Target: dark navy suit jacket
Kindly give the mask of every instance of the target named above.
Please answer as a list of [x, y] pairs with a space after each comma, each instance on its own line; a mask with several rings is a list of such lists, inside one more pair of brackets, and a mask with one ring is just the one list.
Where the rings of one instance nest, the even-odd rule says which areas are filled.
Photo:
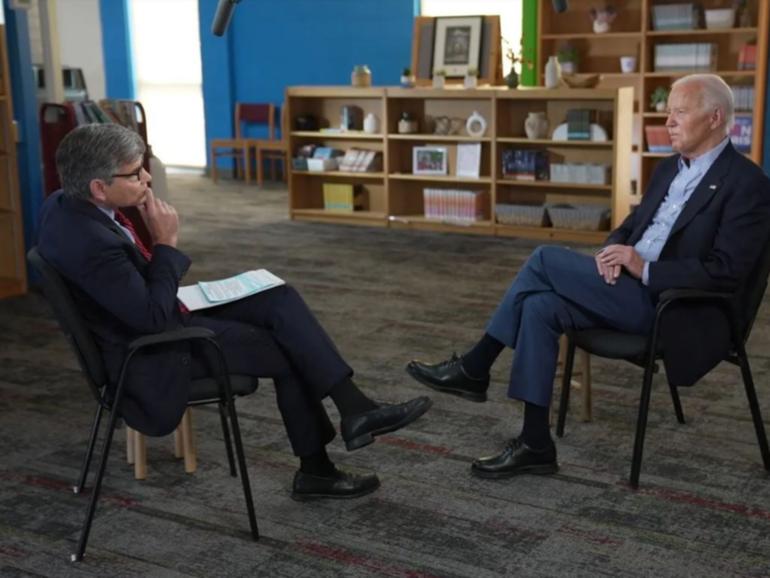
[[[189, 267], [190, 259], [177, 249], [166, 245], [155, 245], [152, 261], [148, 262], [117, 224], [90, 202], [68, 197], [58, 190], [46, 200], [42, 208], [38, 247], [39, 252], [68, 281], [78, 307], [101, 347], [111, 389], [116, 383], [128, 342], [140, 336], [174, 329], [186, 324], [176, 299], [179, 282]], [[190, 353], [187, 345], [175, 345], [150, 350], [138, 356], [127, 374], [125, 398], [120, 411], [129, 426], [150, 435], [165, 435], [176, 427], [186, 407], [190, 377]]]
[[[649, 289], [655, 297], [665, 290], [675, 288], [688, 288], [741, 293], [743, 285], [756, 265], [770, 235], [770, 180], [758, 166], [739, 153], [729, 143], [701, 180], [677, 219], [657, 261], [649, 265]], [[691, 385], [724, 358], [729, 348], [729, 329], [726, 318], [715, 308], [688, 308], [666, 314], [661, 330], [664, 348], [664, 360], [669, 380], [673, 385]], [[677, 173], [679, 154], [665, 159], [658, 164], [640, 204], [608, 238], [606, 244], [620, 244], [633, 245], [640, 239], [666, 194]]]

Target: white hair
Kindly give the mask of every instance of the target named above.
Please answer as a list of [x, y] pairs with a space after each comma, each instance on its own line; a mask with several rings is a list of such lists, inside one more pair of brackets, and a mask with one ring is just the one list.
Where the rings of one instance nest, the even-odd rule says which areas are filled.
[[726, 122], [726, 131], [728, 134], [734, 123], [734, 98], [732, 90], [720, 76], [713, 74], [692, 74], [683, 77], [675, 81], [671, 86], [672, 90], [677, 87], [681, 87], [696, 84], [700, 88], [699, 92], [701, 107], [704, 109], [721, 109]]

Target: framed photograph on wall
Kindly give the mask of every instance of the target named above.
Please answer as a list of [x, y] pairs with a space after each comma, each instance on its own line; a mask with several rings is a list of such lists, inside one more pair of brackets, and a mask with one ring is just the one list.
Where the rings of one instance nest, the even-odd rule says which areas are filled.
[[447, 147], [431, 147], [415, 146], [413, 149], [413, 174], [418, 175], [446, 175], [448, 171], [448, 151]]
[[432, 72], [435, 74], [437, 70], [444, 70], [447, 77], [463, 77], [470, 67], [478, 70], [480, 53], [483, 16], [469, 16], [467, 17], [442, 17], [436, 18]]

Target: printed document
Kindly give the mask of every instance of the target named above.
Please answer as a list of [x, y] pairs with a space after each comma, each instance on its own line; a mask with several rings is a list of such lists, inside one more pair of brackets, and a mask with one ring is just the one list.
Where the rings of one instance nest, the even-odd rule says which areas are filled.
[[245, 272], [230, 278], [214, 281], [200, 282], [195, 285], [180, 287], [177, 294], [180, 301], [191, 311], [212, 307], [238, 300], [251, 295], [285, 284], [283, 280], [265, 269], [259, 269]]

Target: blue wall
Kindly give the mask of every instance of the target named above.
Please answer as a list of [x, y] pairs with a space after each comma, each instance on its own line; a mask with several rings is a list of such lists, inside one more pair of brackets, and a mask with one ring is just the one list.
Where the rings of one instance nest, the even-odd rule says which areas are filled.
[[207, 140], [232, 136], [232, 112], [237, 101], [282, 103], [286, 86], [299, 85], [349, 85], [351, 69], [357, 64], [367, 64], [372, 71], [373, 85], [397, 85], [402, 69], [410, 65], [412, 29], [416, 0], [244, 0], [237, 5], [227, 33], [221, 38], [211, 35], [211, 23], [217, 4], [217, 0], [199, 0], [204, 100]]
[[136, 92], [130, 33], [129, 9], [128, 0], [100, 0], [99, 8], [102, 31], [102, 40], [104, 63], [106, 97], [116, 99], [134, 99]]

